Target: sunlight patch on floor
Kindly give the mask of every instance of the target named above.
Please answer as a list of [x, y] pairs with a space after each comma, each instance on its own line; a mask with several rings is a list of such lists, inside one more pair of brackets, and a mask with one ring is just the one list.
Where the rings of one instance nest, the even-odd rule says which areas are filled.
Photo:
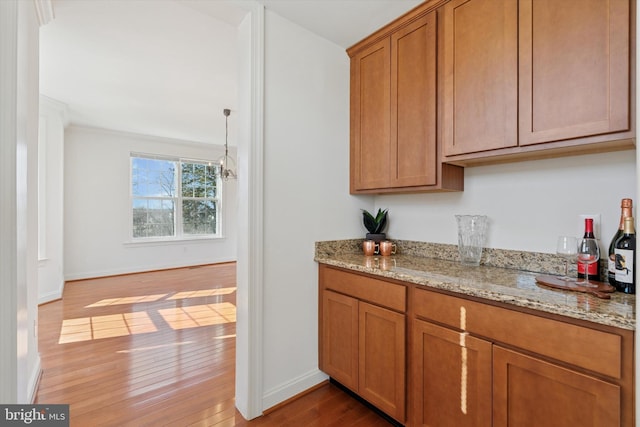
[[165, 297], [168, 294], [159, 294], [157, 295], [152, 295], [136, 296], [128, 297], [114, 298], [104, 299], [92, 304], [85, 307], [86, 308], [92, 308], [126, 304], [134, 304], [146, 302], [152, 302], [157, 301]]
[[61, 344], [105, 338], [123, 336], [142, 333], [154, 332], [158, 330], [146, 312], [135, 312], [133, 313], [128, 313], [70, 319], [63, 320], [62, 326], [58, 343]]
[[162, 309], [158, 310], [160, 314], [173, 330], [220, 324], [231, 323], [236, 321], [236, 306], [227, 302], [201, 305]]
[[[147, 310], [107, 315], [86, 317], [63, 320], [58, 343], [61, 344], [146, 333], [155, 332], [167, 325], [156, 327]], [[206, 326], [227, 324], [236, 322], [236, 308], [234, 304], [228, 302], [216, 303], [158, 309], [157, 312], [171, 329], [176, 330]], [[236, 287], [221, 288], [149, 295], [145, 295], [103, 299], [87, 306], [84, 308], [96, 308], [129, 304], [150, 303], [165, 301], [171, 301], [174, 305], [176, 301], [193, 298], [203, 298], [227, 295], [236, 291]]]

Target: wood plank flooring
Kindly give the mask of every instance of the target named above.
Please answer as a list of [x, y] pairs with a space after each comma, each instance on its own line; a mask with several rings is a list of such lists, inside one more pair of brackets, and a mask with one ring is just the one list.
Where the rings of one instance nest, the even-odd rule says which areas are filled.
[[334, 385], [327, 383], [258, 419], [246, 421], [235, 408], [235, 263], [213, 265], [70, 282], [65, 285], [63, 299], [39, 307], [39, 347], [43, 371], [35, 403], [70, 403], [71, 427], [107, 426], [215, 426], [219, 427], [344, 426], [364, 427], [389, 426], [387, 421]]

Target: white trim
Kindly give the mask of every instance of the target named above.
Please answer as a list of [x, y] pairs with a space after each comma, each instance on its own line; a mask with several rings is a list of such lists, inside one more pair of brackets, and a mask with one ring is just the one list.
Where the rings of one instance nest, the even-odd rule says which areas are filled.
[[52, 1], [50, 0], [34, 0], [37, 15], [39, 26], [43, 26], [47, 24], [52, 21], [55, 17]]
[[139, 265], [136, 269], [122, 268], [79, 272], [71, 274], [66, 274], [64, 278], [65, 282], [68, 281], [81, 280], [112, 276], [140, 273], [173, 269], [195, 267], [203, 265], [215, 264], [233, 262], [237, 261], [231, 257], [221, 257], [223, 258], [194, 260], [189, 260], [188, 264], [180, 263], [153, 264], [147, 265]]
[[17, 360], [17, 238], [16, 232], [17, 226], [16, 210], [17, 202], [16, 188], [17, 110], [17, 86], [18, 4], [17, 0], [1, 0], [0, 5], [0, 94], [0, 165], [0, 227], [0, 269], [0, 287], [2, 294], [0, 301], [0, 341], [3, 347], [0, 357], [0, 402], [7, 403], [17, 403], [17, 373], [18, 369]]
[[47, 218], [47, 164], [48, 166], [47, 157], [47, 117], [40, 115], [38, 124], [39, 128], [38, 135], [38, 186], [37, 184], [38, 200], [38, 260], [42, 260], [47, 259], [47, 237], [48, 233]]
[[63, 289], [61, 289], [57, 291], [51, 292], [41, 295], [38, 296], [38, 305], [44, 304], [47, 303], [58, 300], [62, 298]]
[[50, 110], [56, 113], [60, 118], [65, 129], [69, 124], [69, 109], [67, 104], [41, 94], [39, 95], [40, 109], [40, 113], [42, 116], [43, 109]]
[[[180, 145], [187, 145], [210, 148], [221, 150], [220, 153], [224, 153], [224, 145], [211, 143], [166, 137], [111, 129], [89, 126], [78, 125], [71, 123], [67, 129], [70, 130], [86, 131], [100, 133], [108, 135], [116, 135], [120, 136], [153, 141], [155, 143], [164, 143]], [[236, 155], [237, 147], [229, 145], [229, 150], [230, 154]]]
[[[263, 204], [264, 192], [263, 183], [264, 93], [264, 5], [257, 2], [250, 2], [249, 25], [247, 42], [250, 46], [242, 46], [243, 52], [248, 47], [246, 69], [247, 93], [240, 103], [246, 112], [244, 124], [248, 129], [242, 140], [246, 142], [246, 151], [243, 159], [238, 158], [238, 173], [239, 217], [246, 222], [239, 227], [239, 244], [237, 272], [238, 282], [238, 300], [236, 354], [236, 406], [244, 418], [252, 419], [261, 415], [263, 408], [263, 315], [264, 243]], [[241, 230], [244, 225], [247, 229]]]
[[28, 383], [27, 390], [28, 395], [27, 398], [27, 402], [35, 403], [35, 399], [39, 382], [40, 377], [42, 373], [41, 360], [40, 355], [38, 354], [33, 371]]
[[314, 369], [277, 387], [265, 392], [263, 399], [263, 408], [268, 409], [315, 386], [329, 378], [327, 375], [318, 369]]
[[186, 243], [211, 243], [222, 240], [225, 240], [225, 236], [218, 235], [214, 236], [204, 235], [193, 235], [193, 237], [187, 237], [185, 236], [177, 238], [142, 238], [123, 242], [124, 247], [137, 247], [160, 246], [175, 245], [177, 244], [182, 245]]
[[263, 363], [264, 359], [263, 336], [264, 316], [263, 311], [264, 249], [264, 188], [263, 183], [264, 173], [264, 31], [265, 9], [262, 5], [252, 10], [252, 98], [251, 111], [252, 126], [251, 151], [253, 155], [248, 159], [251, 171], [249, 185], [249, 229], [251, 269], [249, 273], [249, 342], [250, 346], [249, 367], [250, 394], [249, 399], [249, 415], [261, 415], [263, 408]]

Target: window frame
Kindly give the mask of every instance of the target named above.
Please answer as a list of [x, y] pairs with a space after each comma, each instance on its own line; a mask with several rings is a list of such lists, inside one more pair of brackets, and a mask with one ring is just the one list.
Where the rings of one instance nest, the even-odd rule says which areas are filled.
[[[128, 217], [128, 244], [166, 243], [205, 240], [211, 240], [223, 238], [223, 216], [222, 212], [224, 204], [222, 179], [218, 169], [216, 173], [216, 198], [201, 198], [185, 197], [186, 200], [211, 200], [215, 203], [216, 219], [216, 229], [214, 234], [185, 234], [183, 220], [182, 169], [182, 163], [194, 164], [203, 164], [219, 168], [216, 162], [211, 160], [177, 156], [134, 152], [129, 152], [129, 175], [128, 184], [129, 188]], [[135, 158], [139, 158], [175, 162], [176, 167], [174, 172], [175, 188], [173, 197], [157, 197], [133, 196], [133, 163]], [[133, 224], [134, 210], [133, 204], [135, 199], [139, 198], [150, 199], [169, 199], [173, 200], [174, 235], [169, 236], [135, 237]]]

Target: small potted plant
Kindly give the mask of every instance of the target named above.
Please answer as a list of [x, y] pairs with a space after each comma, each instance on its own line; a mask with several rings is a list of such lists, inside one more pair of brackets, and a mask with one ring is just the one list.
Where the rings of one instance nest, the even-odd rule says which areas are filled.
[[387, 217], [388, 209], [379, 209], [374, 217], [369, 211], [362, 209], [363, 219], [363, 223], [368, 232], [366, 235], [366, 240], [372, 240], [376, 242], [382, 241], [386, 239], [386, 235], [384, 232], [387, 222]]

